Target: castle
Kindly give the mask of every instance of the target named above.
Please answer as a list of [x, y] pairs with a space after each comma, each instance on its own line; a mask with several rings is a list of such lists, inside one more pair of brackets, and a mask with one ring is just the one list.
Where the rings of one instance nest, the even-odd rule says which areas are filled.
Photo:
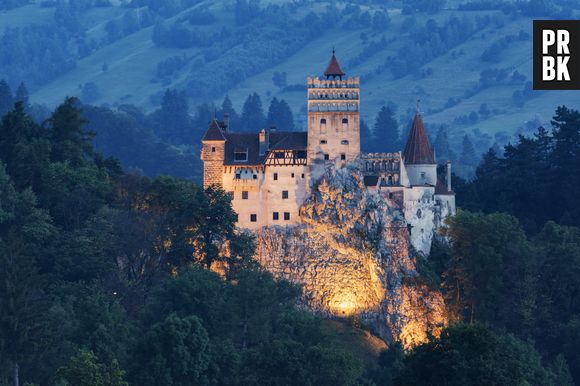
[[254, 133], [230, 132], [228, 119], [211, 121], [202, 141], [201, 158], [204, 164], [204, 186], [219, 185], [231, 195], [233, 208], [238, 215], [237, 226], [253, 230], [268, 226], [290, 226], [300, 224], [300, 208], [326, 165], [333, 165], [339, 168], [355, 160], [360, 166], [366, 188], [383, 196], [392, 206], [400, 209], [408, 226], [411, 244], [419, 251], [428, 254], [433, 235], [446, 217], [455, 213], [455, 195], [451, 188], [451, 164], [447, 160], [445, 181], [438, 177], [436, 160], [419, 112], [415, 116], [403, 151], [394, 153], [360, 153], [360, 77], [346, 77], [333, 53], [322, 79], [318, 77], [307, 78], [308, 118], [307, 132], [287, 132], [263, 129]]

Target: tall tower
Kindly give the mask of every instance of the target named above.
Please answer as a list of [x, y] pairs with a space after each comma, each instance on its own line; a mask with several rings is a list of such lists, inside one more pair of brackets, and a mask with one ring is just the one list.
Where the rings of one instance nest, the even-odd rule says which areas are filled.
[[222, 178], [224, 167], [224, 159], [226, 138], [219, 123], [215, 118], [210, 123], [206, 132], [202, 140], [201, 159], [204, 165], [204, 189], [211, 185], [222, 185]]
[[345, 75], [336, 59], [334, 49], [331, 59], [324, 73], [325, 79], [321, 79], [317, 77], [307, 79], [308, 95], [308, 156], [310, 165], [327, 161], [332, 162], [343, 163], [353, 160], [360, 155], [360, 114], [359, 110], [360, 96], [360, 81], [359, 77], [343, 79]]
[[437, 165], [435, 159], [434, 152], [431, 146], [419, 111], [417, 111], [411, 127], [403, 154], [404, 162], [411, 185], [428, 185], [435, 186], [437, 183]]

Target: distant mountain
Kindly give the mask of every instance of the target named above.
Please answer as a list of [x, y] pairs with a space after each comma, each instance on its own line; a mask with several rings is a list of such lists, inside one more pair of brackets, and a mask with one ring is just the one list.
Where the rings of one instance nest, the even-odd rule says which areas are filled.
[[495, 142], [503, 144], [517, 131], [531, 130], [549, 120], [556, 106], [565, 103], [577, 109], [577, 94], [571, 91], [543, 92], [531, 91], [531, 28], [533, 18], [574, 18], [580, 6], [567, 0], [553, 2], [484, 0], [472, 1], [347, 1], [169, 0], [129, 0], [22, 1], [14, 0], [0, 12], [0, 78], [6, 78], [14, 88], [23, 80], [30, 89], [32, 102], [54, 106], [67, 95], [74, 95], [91, 104], [133, 104], [150, 111], [158, 107], [165, 89], [174, 88], [187, 91], [193, 112], [195, 105], [212, 101], [218, 105], [228, 94], [238, 112], [248, 94], [257, 91], [267, 105], [272, 97], [286, 100], [294, 112], [299, 127], [305, 127], [306, 76], [322, 75], [334, 46], [342, 67], [348, 75], [360, 75], [362, 79], [362, 114], [370, 127], [380, 107], [387, 104], [398, 107], [396, 114], [404, 130], [418, 99], [431, 135], [435, 136], [437, 125], [448, 124], [451, 143], [457, 146], [467, 133], [480, 153]]

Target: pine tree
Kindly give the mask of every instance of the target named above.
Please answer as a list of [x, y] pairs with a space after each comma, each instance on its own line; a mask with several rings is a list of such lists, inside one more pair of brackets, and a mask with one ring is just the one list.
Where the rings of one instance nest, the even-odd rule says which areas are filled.
[[22, 102], [25, 109], [26, 110], [28, 110], [29, 106], [29, 94], [27, 89], [24, 83], [22, 81], [19, 86], [16, 92], [15, 99], [14, 97], [14, 102]]
[[13, 108], [13, 104], [14, 102], [12, 92], [7, 82], [3, 78], [0, 82], [0, 117], [1, 117]]
[[228, 95], [226, 95], [222, 103], [221, 108], [221, 114], [223, 117], [225, 113], [229, 114], [229, 118], [230, 122], [229, 123], [231, 129], [231, 127], [236, 128], [239, 124], [239, 116], [235, 109], [234, 110], [233, 104]]
[[169, 140], [170, 142], [179, 144], [191, 142], [191, 119], [188, 111], [189, 109], [185, 92], [174, 89], [167, 89], [163, 97], [161, 109], [161, 122], [159, 122], [159, 135], [163, 138]]
[[361, 119], [360, 124], [361, 151], [366, 152], [371, 152], [375, 150], [374, 142], [374, 138], [368, 126], [365, 121]]
[[399, 138], [398, 122], [394, 117], [393, 111], [388, 107], [383, 106], [377, 115], [374, 127], [374, 134], [377, 146], [377, 150], [389, 152], [396, 151]]
[[456, 161], [456, 154], [452, 151], [449, 143], [447, 127], [442, 124], [437, 132], [436, 138], [434, 142], [434, 146], [437, 159], [442, 162], [447, 160]]
[[243, 107], [241, 119], [241, 125], [244, 130], [258, 130], [264, 127], [265, 121], [263, 107], [260, 96], [256, 93], [254, 93], [249, 95], [244, 104]]
[[290, 131], [294, 130], [294, 120], [292, 112], [288, 104], [285, 100], [278, 100], [275, 96], [271, 102], [269, 108], [267, 122], [268, 126], [275, 126], [278, 130]]
[[478, 158], [473, 144], [468, 135], [465, 135], [462, 142], [462, 150], [460, 158], [460, 162], [464, 165], [473, 167], [477, 166]]

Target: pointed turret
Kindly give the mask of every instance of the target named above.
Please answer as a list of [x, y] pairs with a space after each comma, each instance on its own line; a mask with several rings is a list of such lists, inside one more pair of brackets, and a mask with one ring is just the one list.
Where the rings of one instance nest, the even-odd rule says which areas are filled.
[[345, 74], [342, 70], [336, 58], [334, 49], [333, 48], [332, 55], [332, 56], [328, 65], [324, 73], [324, 74], [327, 78], [327, 79], [331, 77], [335, 78], [338, 77], [341, 79]]
[[433, 150], [430, 145], [428, 137], [420, 113], [417, 111], [412, 124], [403, 154], [404, 160], [406, 165], [421, 164], [436, 164]]
[[220, 126], [219, 122], [214, 118], [210, 123], [202, 140], [203, 141], [225, 141], [226, 139]]

